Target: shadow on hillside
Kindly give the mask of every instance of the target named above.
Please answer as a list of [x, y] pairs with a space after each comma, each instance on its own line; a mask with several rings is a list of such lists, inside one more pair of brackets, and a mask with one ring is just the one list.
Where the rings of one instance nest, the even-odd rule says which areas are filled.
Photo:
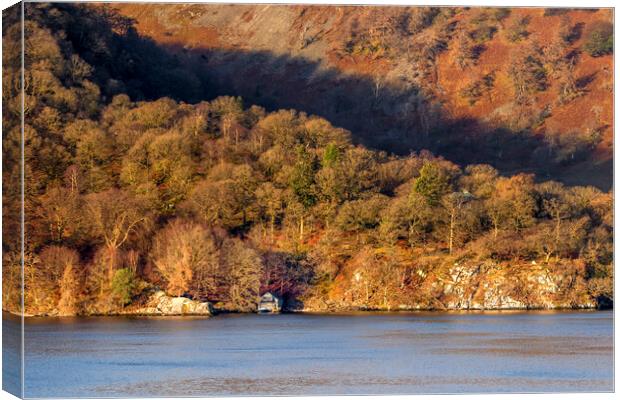
[[[426, 96], [421, 89], [403, 79], [395, 84], [387, 84], [373, 77], [349, 74], [332, 67], [326, 67], [319, 61], [288, 55], [278, 55], [268, 51], [228, 50], [158, 44], [149, 38], [138, 36], [133, 28], [134, 21], [125, 18], [126, 33], [117, 37], [117, 44], [127, 55], [127, 59], [142, 66], [128, 76], [114, 76], [114, 61], [105, 69], [113, 72], [108, 78], [123, 79], [131, 97], [151, 99], [166, 96], [188, 102], [211, 99], [221, 95], [241, 96], [247, 106], [254, 104], [265, 107], [269, 111], [291, 108], [326, 118], [334, 125], [350, 130], [355, 141], [369, 147], [401, 155], [425, 148], [458, 164], [486, 163], [491, 164], [503, 173], [534, 172], [542, 179], [562, 179], [561, 169], [586, 161], [592, 149], [578, 148], [570, 156], [558, 161], [557, 152], [564, 151], [532, 134], [491, 127], [473, 119], [453, 119], [442, 105]], [[608, 190], [611, 185], [611, 168], [605, 164], [595, 171], [604, 178], [597, 181], [602, 189]], [[577, 182], [573, 175], [569, 183], [593, 184], [587, 175]], [[125, 68], [119, 75], [128, 75]]]
[[[355, 141], [372, 148], [402, 155], [425, 148], [459, 164], [488, 163], [507, 174], [522, 172], [536, 173], [539, 179], [564, 179], [563, 170], [568, 166], [586, 161], [591, 149], [577, 146], [568, 157], [559, 157], [566, 149], [558, 148], [529, 132], [516, 132], [509, 129], [490, 126], [473, 119], [452, 119], [447, 109], [437, 102], [429, 99], [421, 89], [404, 81], [398, 84], [384, 84], [369, 76], [347, 74], [333, 67], [326, 67], [319, 62], [289, 55], [277, 55], [267, 51], [226, 50], [199, 48], [187, 49], [179, 45], [164, 47], [204, 81], [208, 98], [224, 95], [241, 96], [247, 105], [254, 104], [260, 105], [271, 111], [290, 108], [327, 118], [332, 124], [351, 130]], [[592, 185], [593, 181], [606, 190], [611, 186], [611, 168], [604, 164], [599, 171], [605, 178], [592, 181], [586, 176], [581, 182], [573, 176], [566, 182]]]

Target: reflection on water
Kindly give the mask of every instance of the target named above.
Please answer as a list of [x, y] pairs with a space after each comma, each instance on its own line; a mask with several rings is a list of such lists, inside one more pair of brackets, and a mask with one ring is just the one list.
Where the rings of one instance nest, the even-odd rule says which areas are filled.
[[388, 313], [332, 315], [304, 314], [260, 315], [229, 315], [212, 318], [131, 318], [113, 317], [27, 320], [25, 338], [25, 392], [28, 397], [115, 396], [190, 396], [233, 395], [384, 394], [502, 392], [613, 391], [613, 313], [606, 312], [421, 313]]

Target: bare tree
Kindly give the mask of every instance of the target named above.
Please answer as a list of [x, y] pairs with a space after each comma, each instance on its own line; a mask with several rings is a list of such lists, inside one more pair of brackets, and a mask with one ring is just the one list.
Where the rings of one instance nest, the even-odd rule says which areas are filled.
[[116, 268], [117, 252], [129, 239], [131, 235], [135, 233], [142, 227], [146, 227], [149, 221], [149, 217], [145, 209], [139, 202], [123, 191], [116, 189], [111, 189], [106, 191], [89, 195], [86, 200], [86, 209], [92, 225], [94, 235], [102, 239], [109, 254], [108, 277], [111, 282]]
[[441, 204], [448, 213], [448, 243], [449, 253], [452, 255], [456, 231], [458, 225], [461, 212], [464, 207], [473, 197], [469, 192], [453, 192], [443, 197]]
[[212, 234], [205, 226], [191, 222], [180, 220], [174, 220], [158, 233], [154, 239], [153, 260], [157, 269], [167, 281], [167, 292], [173, 295], [182, 295], [192, 290], [194, 297], [207, 297], [212, 296], [216, 289], [219, 267], [219, 252]]
[[224, 249], [224, 267], [226, 271], [226, 277], [225, 279], [228, 283], [228, 300], [231, 308], [241, 311], [251, 311], [256, 308], [257, 300], [259, 295], [261, 272], [262, 274], [262, 261], [260, 255], [253, 249], [244, 244], [240, 239], [232, 239], [225, 242]]

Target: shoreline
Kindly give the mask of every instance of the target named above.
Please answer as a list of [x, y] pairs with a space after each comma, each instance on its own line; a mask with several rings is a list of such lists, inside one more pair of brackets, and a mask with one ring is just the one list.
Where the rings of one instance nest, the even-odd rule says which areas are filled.
[[[369, 309], [353, 308], [337, 310], [320, 310], [316, 309], [300, 310], [288, 310], [276, 313], [265, 313], [266, 315], [289, 314], [324, 315], [376, 314], [437, 313], [480, 313], [491, 312], [495, 313], [504, 312], [510, 313], [536, 311], [559, 312], [582, 311], [606, 311], [613, 310], [613, 307], [582, 306], [584, 307], [550, 307], [510, 308], [461, 308], [439, 309], [435, 308], [419, 309]], [[154, 314], [134, 312], [80, 314], [70, 315], [44, 315], [22, 314], [2, 309], [3, 315], [7, 314], [13, 317], [22, 317], [31, 319], [46, 318], [79, 318], [102, 317], [144, 317], [165, 318], [169, 317], [210, 318], [222, 315], [228, 315], [232, 314], [241, 315], [248, 315], [261, 314], [256, 312], [239, 312], [222, 310], [213, 312], [212, 314], [193, 314], [189, 313], [179, 314]]]

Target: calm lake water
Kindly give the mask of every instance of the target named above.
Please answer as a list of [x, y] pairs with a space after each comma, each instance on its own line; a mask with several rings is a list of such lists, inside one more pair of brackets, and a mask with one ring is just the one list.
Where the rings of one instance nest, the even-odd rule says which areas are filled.
[[613, 312], [399, 313], [377, 313], [326, 315], [289, 314], [275, 315], [226, 315], [213, 318], [136, 318], [114, 317], [27, 319], [25, 337], [25, 393], [26, 397], [177, 396], [253, 395], [369, 394], [594, 391], [613, 391]]

